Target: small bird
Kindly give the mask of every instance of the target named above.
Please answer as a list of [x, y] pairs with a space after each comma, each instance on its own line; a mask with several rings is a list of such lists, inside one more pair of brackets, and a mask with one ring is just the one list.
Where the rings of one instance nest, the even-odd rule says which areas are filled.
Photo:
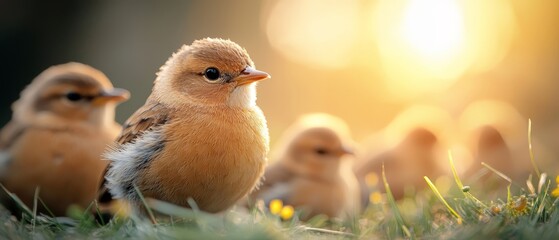
[[477, 144], [473, 150], [472, 150], [475, 162], [474, 163], [475, 165], [470, 168], [465, 172], [465, 176], [471, 177], [483, 169], [482, 162], [487, 164], [493, 168], [509, 176], [514, 173], [514, 165], [512, 161], [512, 152], [502, 135], [500, 131], [493, 126], [489, 125], [484, 125], [475, 130], [472, 134], [473, 135], [477, 136]]
[[256, 82], [271, 77], [267, 73], [256, 70], [246, 50], [230, 40], [205, 38], [183, 46], [162, 66], [154, 83], [153, 89], [144, 106], [138, 109], [127, 121], [115, 145], [103, 156], [110, 161], [105, 178], [108, 191], [101, 189], [100, 202], [107, 202], [109, 198], [126, 200], [137, 214], [145, 216], [146, 210], [141, 203], [139, 192], [145, 197], [164, 201], [185, 207], [191, 207], [189, 201], [190, 197], [200, 210], [213, 213], [225, 210], [251, 191], [259, 182], [267, 161], [269, 142], [268, 128], [263, 113], [256, 104]]
[[[69, 206], [75, 204], [83, 208], [87, 207], [94, 201], [107, 162], [100, 159], [106, 146], [113, 142], [120, 131], [120, 126], [114, 119], [116, 105], [128, 99], [130, 93], [125, 89], [114, 88], [108, 78], [101, 72], [89, 66], [78, 63], [68, 63], [48, 68], [34, 79], [31, 84], [22, 91], [21, 96], [12, 106], [13, 114], [11, 121], [0, 131], [0, 181], [7, 190], [13, 193], [29, 207], [33, 206], [35, 191], [39, 188], [39, 197], [46, 206], [38, 205], [40, 211], [46, 213], [51, 212], [57, 216], [64, 216]], [[19, 217], [18, 208], [5, 193], [1, 198], [3, 204]]]
[[[473, 160], [464, 176], [468, 180], [473, 180], [479, 184], [471, 183], [487, 188], [492, 186], [505, 189], [509, 182], [492, 170], [481, 165], [484, 163], [513, 181], [514, 185], [525, 182], [531, 173], [535, 174], [530, 158], [528, 136], [528, 121], [510, 103], [494, 100], [479, 100], [468, 105], [461, 115], [459, 121], [463, 143], [471, 153]], [[537, 164], [546, 164], [547, 155], [546, 148], [542, 145], [537, 136], [531, 136], [532, 145], [537, 153]]]
[[353, 147], [353, 143], [349, 138], [349, 133], [343, 120], [327, 114], [309, 114], [302, 117], [285, 132], [282, 141], [280, 141], [276, 155], [277, 162], [266, 169], [263, 184], [250, 197], [250, 202], [256, 202], [259, 198], [268, 204], [273, 200], [278, 199], [303, 211], [302, 220], [308, 219], [316, 215], [323, 214], [329, 217], [346, 217], [359, 211], [359, 191], [357, 187], [357, 181], [351, 170]]
[[394, 198], [398, 200], [406, 196], [407, 189], [422, 190], [426, 188], [427, 184], [423, 177], [427, 176], [434, 181], [449, 171], [445, 171], [448, 167], [443, 165], [447, 160], [446, 150], [452, 137], [453, 119], [447, 111], [437, 106], [419, 104], [410, 106], [402, 111], [384, 128], [377, 133], [366, 139], [362, 144], [361, 154], [354, 170], [360, 185], [363, 206], [367, 206], [371, 202], [381, 201], [380, 193], [386, 191], [382, 179], [382, 167], [384, 163], [386, 177]]
[[385, 191], [384, 187], [379, 180], [375, 181], [375, 186], [368, 186], [367, 179], [369, 174], [373, 174], [377, 180], [381, 178], [383, 165], [384, 163], [386, 177], [393, 195], [395, 199], [402, 199], [405, 195], [405, 187], [412, 186], [418, 189], [424, 189], [427, 185], [422, 176], [427, 176], [434, 179], [441, 174], [437, 161], [437, 147], [439, 143], [438, 137], [431, 131], [423, 127], [416, 127], [409, 132], [401, 141], [394, 146], [381, 151], [365, 155], [363, 160], [355, 169], [355, 173], [360, 184], [361, 188], [362, 204], [367, 205], [369, 201], [369, 195], [372, 187], [376, 189]]

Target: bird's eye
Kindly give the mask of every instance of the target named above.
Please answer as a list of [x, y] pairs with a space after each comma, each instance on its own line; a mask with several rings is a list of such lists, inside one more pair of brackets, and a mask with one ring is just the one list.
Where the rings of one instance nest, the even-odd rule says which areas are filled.
[[328, 151], [326, 149], [322, 148], [317, 148], [314, 150], [316, 154], [320, 155], [324, 155], [328, 154]]
[[78, 93], [72, 92], [68, 92], [70, 93], [67, 93], [65, 97], [70, 101], [74, 101], [73, 102], [81, 100], [84, 97]]
[[219, 79], [220, 75], [219, 69], [212, 67], [205, 69], [204, 76], [209, 80], [214, 81], [218, 79]]

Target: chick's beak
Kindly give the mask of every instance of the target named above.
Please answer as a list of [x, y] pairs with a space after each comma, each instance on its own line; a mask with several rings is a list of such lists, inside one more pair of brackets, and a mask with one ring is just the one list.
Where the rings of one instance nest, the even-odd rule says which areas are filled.
[[96, 105], [103, 105], [110, 102], [114, 102], [117, 103], [122, 102], [128, 100], [130, 96], [130, 92], [128, 90], [119, 88], [115, 88], [108, 90], [104, 90], [93, 100], [93, 104]]
[[253, 82], [270, 78], [269, 74], [265, 72], [257, 70], [251, 67], [246, 67], [241, 73], [235, 80], [238, 84], [238, 86], [249, 84]]
[[342, 148], [343, 155], [344, 154], [351, 155], [355, 155], [355, 153], [352, 147], [345, 145]]

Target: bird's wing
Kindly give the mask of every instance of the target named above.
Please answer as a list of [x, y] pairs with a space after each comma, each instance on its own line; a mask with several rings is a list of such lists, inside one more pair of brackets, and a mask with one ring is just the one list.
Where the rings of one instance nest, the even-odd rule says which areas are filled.
[[116, 142], [120, 144], [128, 143], [134, 140], [139, 136], [145, 131], [149, 130], [164, 124], [168, 122], [171, 113], [170, 109], [160, 103], [153, 101], [149, 101], [134, 113], [127, 121], [124, 125], [121, 134], [117, 138]]
[[0, 132], [0, 178], [4, 175], [13, 157], [8, 152], [9, 147], [24, 133], [27, 128], [19, 124], [17, 124], [12, 120], [5, 125]]
[[8, 170], [9, 164], [11, 162], [12, 158], [8, 151], [2, 150], [0, 150], [0, 182], [4, 177], [7, 170]]
[[21, 136], [25, 130], [25, 126], [18, 124], [12, 120], [12, 121], [8, 122], [2, 129], [0, 133], [0, 150], [9, 148], [9, 146], [15, 142], [19, 136]]
[[[117, 138], [116, 143], [122, 145], [136, 141], [143, 133], [159, 127], [167, 123], [171, 114], [171, 110], [162, 104], [155, 101], [148, 100], [145, 105], [138, 109], [126, 122], [123, 126], [123, 130]], [[108, 190], [106, 186], [108, 180], [104, 177], [100, 186], [98, 197], [99, 203], [108, 203], [112, 201], [113, 197]], [[106, 176], [109, 171], [110, 165], [109, 165], [102, 176]]]

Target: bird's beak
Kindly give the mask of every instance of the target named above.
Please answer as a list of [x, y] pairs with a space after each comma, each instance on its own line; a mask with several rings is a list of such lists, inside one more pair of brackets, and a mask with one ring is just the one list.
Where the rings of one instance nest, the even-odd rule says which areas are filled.
[[94, 106], [95, 105], [103, 105], [110, 102], [114, 102], [117, 103], [122, 102], [128, 100], [130, 96], [130, 92], [128, 90], [119, 88], [112, 88], [114, 89], [106, 90], [102, 91], [93, 101]]
[[343, 154], [354, 155], [355, 155], [355, 153], [352, 147], [350, 147], [346, 145], [345, 144], [342, 148]]
[[269, 74], [265, 72], [257, 70], [251, 67], [246, 67], [241, 73], [235, 80], [238, 84], [237, 85], [239, 86], [249, 84], [253, 82], [263, 80], [271, 77], [270, 76]]

